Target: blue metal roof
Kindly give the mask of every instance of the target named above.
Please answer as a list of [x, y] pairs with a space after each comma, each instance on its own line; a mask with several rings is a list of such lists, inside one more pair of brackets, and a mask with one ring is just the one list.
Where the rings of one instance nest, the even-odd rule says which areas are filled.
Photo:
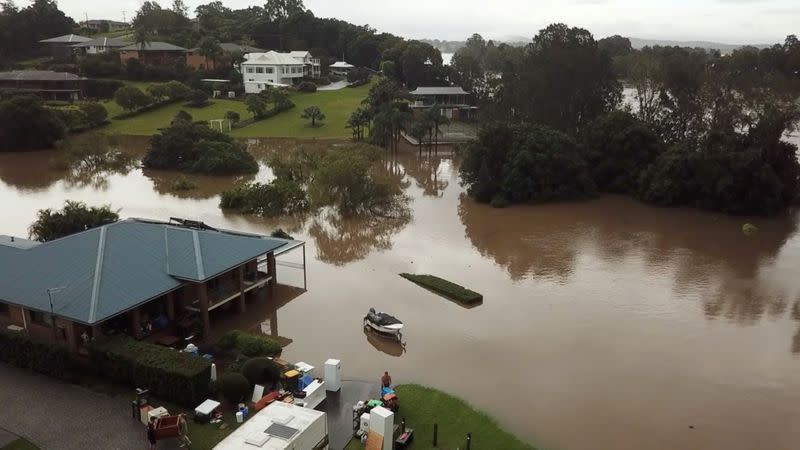
[[98, 323], [175, 289], [188, 282], [202, 282], [249, 261], [294, 242], [260, 235], [248, 235], [222, 231], [190, 229], [165, 223], [128, 219], [38, 245], [11, 245], [9, 240], [0, 239], [0, 301], [17, 304], [31, 309], [50, 312], [47, 289], [61, 288], [53, 294], [54, 313], [85, 324]]

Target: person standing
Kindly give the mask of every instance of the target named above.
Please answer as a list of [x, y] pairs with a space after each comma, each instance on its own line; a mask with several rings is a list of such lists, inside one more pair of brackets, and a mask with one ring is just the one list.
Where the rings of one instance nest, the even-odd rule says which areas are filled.
[[381, 378], [382, 388], [390, 388], [392, 384], [392, 380], [390, 375], [389, 374], [386, 370], [384, 374]]
[[149, 422], [147, 426], [147, 437], [149, 444], [149, 450], [155, 450], [157, 441], [156, 442], [155, 429], [155, 423], [156, 417], [151, 417]]

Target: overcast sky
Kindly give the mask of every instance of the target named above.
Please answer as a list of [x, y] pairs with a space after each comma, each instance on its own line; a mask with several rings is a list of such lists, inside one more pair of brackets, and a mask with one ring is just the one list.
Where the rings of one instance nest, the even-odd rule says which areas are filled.
[[[547, 24], [559, 22], [587, 28], [599, 38], [614, 34], [644, 38], [683, 40], [709, 40], [727, 43], [773, 43], [781, 41], [789, 34], [800, 34], [800, 0], [305, 0], [305, 5], [320, 17], [337, 17], [360, 25], [367, 24], [379, 30], [413, 38], [430, 38], [462, 40], [475, 32], [497, 39], [509, 36], [530, 37]], [[92, 18], [122, 19], [122, 10], [127, 10], [128, 20], [143, 0], [59, 0], [60, 7], [77, 20], [82, 20], [85, 12]], [[264, 3], [245, 0], [222, 0], [227, 7], [235, 8]], [[207, 1], [185, 0], [192, 8]], [[162, 6], [168, 7], [172, 0], [160, 0]]]

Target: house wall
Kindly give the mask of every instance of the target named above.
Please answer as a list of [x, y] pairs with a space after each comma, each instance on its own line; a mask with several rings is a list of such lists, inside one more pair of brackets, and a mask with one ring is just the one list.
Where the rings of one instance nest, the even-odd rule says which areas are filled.
[[129, 59], [138, 59], [142, 64], [151, 65], [173, 65], [177, 61], [181, 59], [185, 60], [186, 56], [185, 53], [177, 51], [148, 51], [142, 52], [138, 50], [122, 50], [120, 53], [120, 60], [123, 65], [125, 65]]
[[198, 70], [214, 70], [215, 66], [214, 61], [208, 59], [204, 56], [197, 53], [198, 52], [190, 51], [186, 53], [186, 62], [187, 66], [191, 67]]
[[269, 65], [244, 62], [241, 66], [246, 93], [258, 93], [264, 90], [269, 83], [273, 83], [290, 85], [294, 84], [295, 80], [301, 80], [305, 75], [305, 71], [304, 66], [300, 64], [292, 65]]

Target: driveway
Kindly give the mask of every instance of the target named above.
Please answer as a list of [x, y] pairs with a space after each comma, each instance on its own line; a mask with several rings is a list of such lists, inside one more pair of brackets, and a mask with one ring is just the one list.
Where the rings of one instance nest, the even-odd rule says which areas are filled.
[[344, 88], [348, 86], [350, 84], [346, 81], [339, 81], [331, 83], [328, 85], [318, 87], [317, 91], [328, 91], [339, 90]]
[[147, 447], [145, 430], [142, 425], [133, 421], [130, 412], [130, 403], [132, 399], [126, 396], [109, 396], [31, 372], [0, 364], [0, 428], [26, 438], [44, 450], [52, 449], [75, 450], [97, 449], [120, 450], [140, 450]]

